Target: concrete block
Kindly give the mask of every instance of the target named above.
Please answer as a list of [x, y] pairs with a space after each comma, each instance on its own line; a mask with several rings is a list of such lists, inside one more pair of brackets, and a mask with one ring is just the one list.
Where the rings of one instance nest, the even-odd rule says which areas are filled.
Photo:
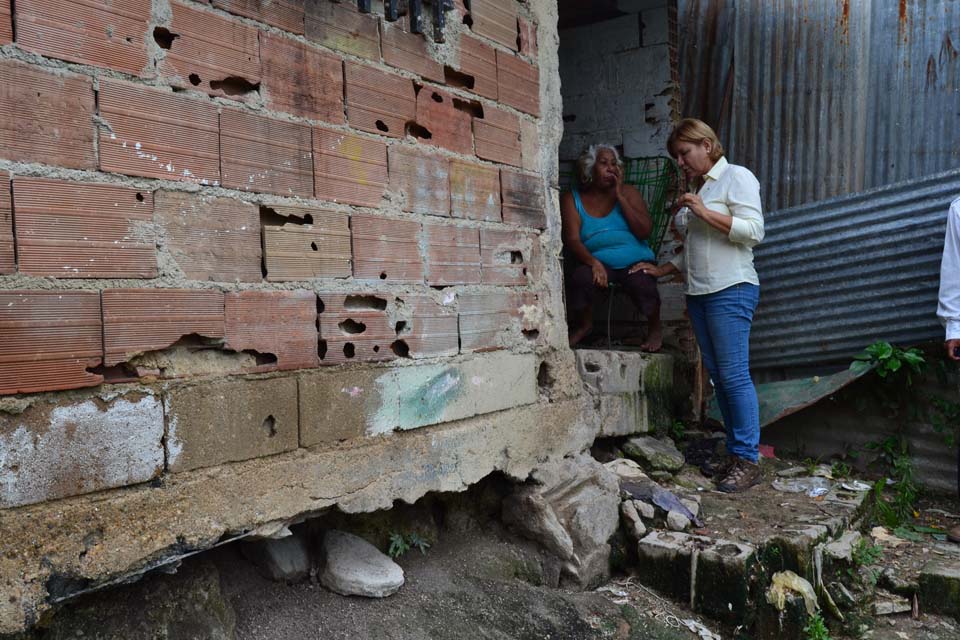
[[298, 535], [291, 535], [284, 538], [263, 540], [241, 544], [241, 550], [244, 556], [252, 563], [263, 577], [276, 582], [296, 583], [306, 579], [309, 574], [311, 563], [308, 539]]
[[293, 377], [256, 380], [239, 379], [210, 382], [189, 386], [170, 386], [163, 394], [168, 429], [166, 443], [168, 470], [178, 472], [281, 453], [298, 448], [297, 380]]
[[392, 430], [399, 422], [399, 390], [396, 385], [396, 376], [380, 370], [357, 370], [309, 373], [299, 377], [300, 445], [304, 447], [332, 444], [337, 442], [361, 437], [374, 427], [373, 418], [382, 431]]
[[149, 393], [131, 391], [108, 400], [92, 399], [71, 403], [59, 403], [52, 400], [38, 400], [19, 415], [0, 413], [0, 509], [50, 500], [143, 482], [151, 479], [163, 470], [163, 412], [159, 398]]
[[672, 422], [674, 413], [673, 408], [674, 365], [672, 356], [665, 354], [643, 354], [643, 367], [641, 375], [641, 391], [647, 403], [647, 418], [649, 422], [648, 429], [653, 430], [669, 426]]
[[600, 435], [606, 437], [623, 436], [649, 432], [650, 428], [647, 416], [647, 401], [638, 391], [618, 394], [604, 394], [599, 397]]
[[945, 559], [929, 561], [922, 569], [919, 579], [920, 590], [919, 595], [920, 601], [925, 611], [945, 615], [951, 615], [960, 620], [960, 564], [957, 560], [949, 561]]
[[654, 45], [668, 44], [670, 34], [667, 8], [664, 6], [646, 10], [642, 12], [641, 17], [643, 29], [642, 34], [642, 46], [646, 47]]
[[601, 393], [623, 393], [641, 390], [641, 376], [645, 368], [647, 356], [643, 353], [626, 351], [582, 349], [575, 351], [578, 367], [581, 377], [590, 388]]

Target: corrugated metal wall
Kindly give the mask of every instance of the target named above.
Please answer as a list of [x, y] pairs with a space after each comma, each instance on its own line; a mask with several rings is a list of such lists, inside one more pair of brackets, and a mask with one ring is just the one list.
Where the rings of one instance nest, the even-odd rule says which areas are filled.
[[960, 167], [960, 2], [950, 0], [678, 0], [683, 115], [699, 117], [716, 126], [733, 162], [752, 168], [761, 182], [765, 208], [775, 210]]

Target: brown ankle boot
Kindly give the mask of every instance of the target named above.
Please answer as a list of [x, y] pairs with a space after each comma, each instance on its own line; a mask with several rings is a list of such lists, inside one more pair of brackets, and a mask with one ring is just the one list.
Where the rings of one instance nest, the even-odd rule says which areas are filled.
[[745, 491], [759, 482], [761, 475], [760, 464], [747, 461], [741, 458], [737, 457], [726, 475], [717, 486], [717, 489], [724, 492], [733, 493]]
[[702, 474], [707, 477], [722, 479], [728, 474], [737, 458], [729, 453], [722, 456], [713, 458], [703, 463], [700, 467]]

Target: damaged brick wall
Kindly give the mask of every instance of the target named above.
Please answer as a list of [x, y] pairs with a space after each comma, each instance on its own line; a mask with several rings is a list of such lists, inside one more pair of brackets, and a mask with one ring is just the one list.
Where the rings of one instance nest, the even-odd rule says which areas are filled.
[[475, 0], [450, 11], [443, 44], [410, 31], [406, 18], [388, 23], [379, 12], [359, 13], [355, 3], [324, 0], [122, 0], [116, 1], [0, 0], [0, 275], [0, 456], [0, 510], [139, 483], [191, 470], [433, 424], [537, 401], [537, 365], [550, 346], [543, 324], [551, 298], [542, 260], [556, 253], [549, 248], [544, 152], [539, 137], [542, 124], [536, 17], [530, 5], [514, 0]]

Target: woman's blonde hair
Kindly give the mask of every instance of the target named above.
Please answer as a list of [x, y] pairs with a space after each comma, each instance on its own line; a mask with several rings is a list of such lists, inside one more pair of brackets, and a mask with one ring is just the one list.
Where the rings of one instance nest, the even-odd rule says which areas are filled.
[[667, 148], [672, 157], [676, 157], [675, 146], [677, 142], [685, 142], [697, 145], [708, 139], [711, 143], [712, 147], [708, 157], [713, 161], [719, 160], [725, 152], [714, 130], [703, 121], [693, 118], [684, 118], [673, 129], [667, 141]]
[[587, 187], [592, 183], [594, 167], [596, 163], [597, 157], [601, 151], [608, 151], [613, 154], [617, 165], [622, 172], [624, 168], [624, 164], [617, 150], [614, 146], [607, 144], [602, 143], [591, 145], [582, 152], [577, 161], [577, 176], [580, 186]]

